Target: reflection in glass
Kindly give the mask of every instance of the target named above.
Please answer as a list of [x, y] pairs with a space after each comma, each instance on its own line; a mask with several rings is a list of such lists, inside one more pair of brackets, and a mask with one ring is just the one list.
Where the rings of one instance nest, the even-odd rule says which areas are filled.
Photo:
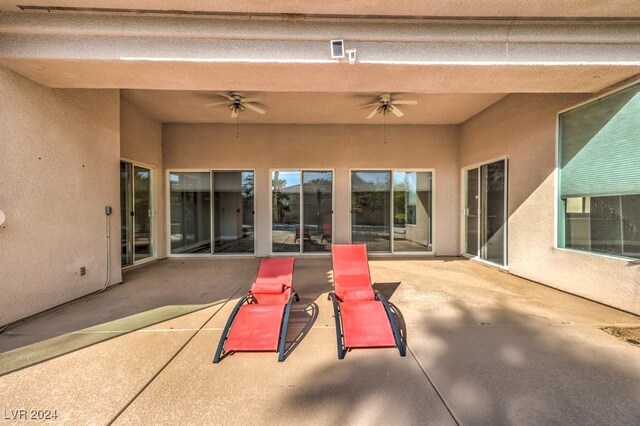
[[332, 177], [333, 173], [330, 171], [302, 171], [303, 189], [303, 224], [304, 232], [302, 233], [303, 251], [307, 252], [330, 251], [332, 238]]
[[210, 190], [210, 172], [170, 172], [170, 208], [171, 240], [171, 253], [175, 254], [196, 253], [211, 253], [211, 213]]
[[394, 209], [393, 213], [394, 223], [394, 252], [410, 252], [431, 251], [431, 245], [431, 172], [424, 172], [393, 171], [394, 189]]
[[132, 177], [132, 163], [120, 162], [120, 206], [121, 228], [121, 267], [133, 265], [133, 217], [131, 213], [133, 212]]
[[228, 172], [213, 172], [214, 200], [214, 225], [215, 253], [254, 253], [254, 221], [253, 217], [254, 189], [254, 172], [230, 171]]
[[479, 169], [476, 168], [466, 171], [467, 183], [466, 201], [465, 212], [466, 244], [465, 253], [474, 256], [478, 256], [478, 228], [479, 216], [478, 218], [479, 202], [478, 184], [479, 178]]
[[635, 195], [621, 196], [622, 212], [622, 227], [623, 231], [622, 248], [623, 255], [636, 258], [640, 258], [640, 195]]
[[505, 176], [505, 161], [498, 161], [480, 167], [481, 191], [481, 210], [482, 214], [481, 227], [481, 236], [480, 257], [485, 260], [501, 265], [505, 265], [505, 261], [504, 244], [506, 235], [505, 230], [506, 221], [505, 200], [506, 183]]
[[577, 249], [636, 258], [640, 258], [640, 195], [624, 195], [620, 196], [582, 197], [564, 198], [565, 212], [566, 247]]
[[300, 241], [307, 236], [300, 232], [300, 172], [296, 171], [274, 171], [272, 174], [272, 252], [300, 252]]
[[353, 171], [351, 175], [352, 211], [352, 243], [366, 243], [369, 252], [391, 251], [390, 236], [391, 181], [391, 171]]
[[134, 207], [135, 215], [134, 220], [135, 234], [134, 245], [135, 261], [141, 260], [150, 257], [152, 253], [151, 214], [150, 169], [134, 166], [134, 186], [135, 190], [134, 203]]

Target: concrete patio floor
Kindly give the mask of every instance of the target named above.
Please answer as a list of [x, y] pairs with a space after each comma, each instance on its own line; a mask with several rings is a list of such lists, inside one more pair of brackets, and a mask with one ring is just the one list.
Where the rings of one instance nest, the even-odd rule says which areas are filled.
[[419, 260], [371, 259], [370, 264], [374, 284], [399, 310], [408, 342], [408, 355], [402, 359], [396, 349], [361, 349], [348, 352], [344, 360], [337, 360], [333, 311], [326, 294], [331, 290], [331, 262], [329, 258], [297, 258], [293, 281], [302, 300], [294, 305], [288, 337], [286, 361], [278, 364], [276, 353], [236, 353], [213, 365], [211, 361], [223, 326], [236, 300], [247, 291], [257, 271], [258, 259], [169, 259], [125, 273], [125, 282], [100, 294], [90, 295], [0, 333], [0, 422], [11, 424], [12, 409], [57, 410], [57, 422], [72, 424], [383, 424], [594, 424], [640, 424], [640, 349], [600, 330], [604, 326], [640, 326], [640, 318], [458, 258]]

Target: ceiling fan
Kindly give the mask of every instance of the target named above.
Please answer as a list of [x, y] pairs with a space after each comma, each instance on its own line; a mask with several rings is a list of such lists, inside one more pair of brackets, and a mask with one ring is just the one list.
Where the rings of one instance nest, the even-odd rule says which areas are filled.
[[398, 118], [403, 116], [404, 114], [396, 105], [416, 105], [418, 101], [414, 100], [394, 100], [390, 94], [380, 94], [378, 98], [377, 102], [361, 106], [360, 108], [375, 107], [371, 112], [366, 118], [370, 119], [378, 113], [385, 115], [390, 112], [394, 114]]
[[237, 118], [241, 112], [244, 112], [246, 108], [262, 115], [266, 113], [265, 110], [253, 104], [258, 102], [258, 98], [248, 98], [238, 92], [229, 92], [228, 94], [224, 93], [216, 93], [216, 95], [224, 98], [227, 100], [207, 104], [203, 107], [212, 107], [226, 104], [231, 113], [231, 118]]

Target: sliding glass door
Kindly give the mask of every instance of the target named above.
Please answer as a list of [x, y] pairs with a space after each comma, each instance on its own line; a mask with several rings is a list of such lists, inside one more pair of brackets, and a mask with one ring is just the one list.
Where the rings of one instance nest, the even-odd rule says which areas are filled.
[[390, 225], [391, 188], [391, 171], [353, 171], [351, 175], [352, 221], [352, 243], [365, 243], [369, 251], [391, 252]]
[[432, 252], [432, 172], [404, 170], [384, 171], [364, 171], [351, 171], [351, 211], [352, 215], [351, 232], [352, 243], [365, 243], [369, 252]]
[[170, 245], [172, 254], [206, 254], [211, 253], [211, 211], [210, 172], [170, 172], [169, 177], [170, 203]]
[[120, 165], [120, 193], [121, 225], [121, 266], [129, 266], [153, 256], [151, 177], [151, 169], [123, 161]]
[[470, 169], [465, 172], [466, 192], [465, 219], [465, 233], [466, 241], [464, 253], [501, 266], [507, 266], [506, 244], [507, 240], [507, 160], [500, 160]]
[[302, 178], [303, 205], [302, 212], [303, 221], [302, 225], [303, 231], [303, 252], [327, 252], [331, 250], [332, 232], [333, 225], [332, 221], [333, 217], [333, 173], [330, 171], [302, 171]]
[[215, 171], [211, 172], [169, 172], [170, 198], [171, 254], [241, 254], [254, 252], [254, 171]]
[[431, 251], [432, 219], [432, 177], [430, 172], [393, 171], [393, 192], [394, 196], [393, 217], [393, 252], [422, 252]]
[[214, 254], [254, 253], [254, 173], [250, 171], [214, 171], [213, 175], [214, 237]]
[[296, 171], [278, 170], [272, 172], [272, 253], [283, 253], [329, 252], [332, 239], [333, 219], [333, 171]]

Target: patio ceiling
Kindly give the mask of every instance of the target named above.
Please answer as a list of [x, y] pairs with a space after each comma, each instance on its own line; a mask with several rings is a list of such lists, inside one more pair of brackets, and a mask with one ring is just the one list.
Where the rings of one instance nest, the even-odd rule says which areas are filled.
[[[358, 109], [362, 105], [374, 102], [379, 93], [357, 93], [273, 92], [244, 92], [245, 96], [260, 99], [259, 106], [267, 111], [264, 116], [247, 110], [239, 117], [240, 123], [279, 124], [384, 124], [383, 116], [379, 114], [367, 121], [366, 116], [372, 111], [373, 107]], [[205, 104], [225, 100], [210, 91], [123, 90], [121, 95], [123, 100], [136, 105], [154, 119], [163, 122], [198, 123], [235, 123], [225, 105], [206, 108]], [[389, 115], [388, 124], [416, 125], [421, 124], [438, 125], [459, 124], [501, 99], [506, 94], [442, 94], [401, 93], [394, 94], [394, 98], [405, 100], [416, 100], [418, 105], [401, 107], [405, 115], [400, 118]]]
[[[640, 27], [637, 20], [581, 20], [427, 19], [310, 17], [227, 15], [188, 16], [123, 13], [24, 12], [0, 14], [0, 64], [44, 86], [59, 88], [122, 89], [122, 98], [161, 122], [234, 123], [224, 106], [203, 108], [216, 100], [215, 92], [239, 91], [247, 96], [258, 97], [268, 113], [263, 116], [248, 111], [240, 116], [240, 123], [288, 123], [383, 124], [382, 115], [366, 120], [367, 112], [356, 107], [375, 101], [378, 94], [391, 93], [402, 99], [416, 99], [419, 105], [402, 108], [406, 115], [402, 118], [390, 117], [389, 124], [418, 124], [441, 125], [461, 123], [510, 93], [596, 93], [640, 73]], [[330, 58], [329, 39], [344, 38], [345, 48], [358, 51], [355, 63]], [[138, 2], [138, 8], [178, 8], [178, 2]], [[94, 1], [83, 3], [83, 7], [124, 7], [125, 2]], [[405, 12], [420, 15], [439, 14], [416, 3]], [[197, 5], [213, 12], [213, 2], [179, 3], [188, 10]], [[35, 2], [33, 5], [71, 6], [71, 2]], [[292, 10], [298, 7], [310, 13], [308, 2], [293, 3]], [[386, 5], [378, 12], [381, 16], [398, 10]], [[266, 11], [278, 10], [269, 1]], [[220, 2], [220, 8], [231, 8], [230, 3]], [[6, 10], [9, 3], [0, 1]]]

